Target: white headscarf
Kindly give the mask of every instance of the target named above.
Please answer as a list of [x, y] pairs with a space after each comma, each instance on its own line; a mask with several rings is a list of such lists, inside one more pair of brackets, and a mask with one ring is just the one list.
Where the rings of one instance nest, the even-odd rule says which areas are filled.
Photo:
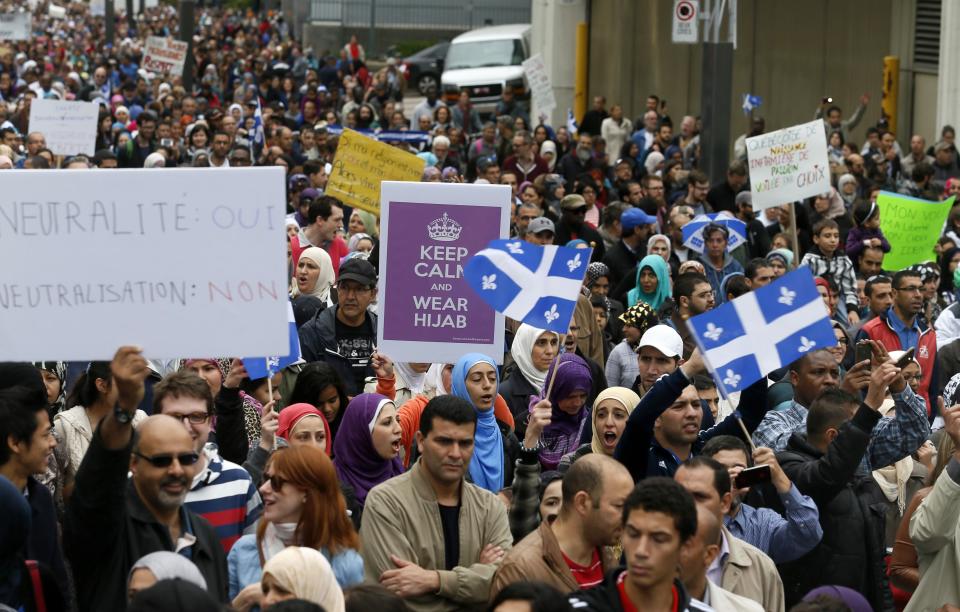
[[443, 372], [445, 368], [449, 367], [452, 369], [453, 365], [440, 363], [441, 364], [432, 364], [426, 375], [426, 384], [428, 388], [434, 389], [434, 395], [437, 396], [448, 395], [450, 391], [443, 386]]
[[553, 171], [557, 162], [557, 148], [554, 142], [546, 139], [540, 146], [540, 156], [544, 158], [544, 153], [552, 153], [552, 157], [547, 162], [549, 170]]
[[[318, 298], [326, 303], [329, 297], [330, 291], [335, 279], [335, 275], [329, 254], [325, 250], [318, 247], [309, 247], [302, 252], [300, 256], [301, 259], [305, 257], [311, 260], [319, 267], [320, 271], [319, 275], [313, 289], [307, 294]], [[291, 292], [294, 297], [300, 294], [298, 286], [294, 279], [293, 287]]]
[[133, 564], [128, 574], [128, 582], [134, 571], [141, 568], [149, 570], [158, 581], [178, 578], [191, 583], [206, 591], [208, 585], [196, 565], [182, 555], [168, 551], [159, 551], [145, 555]]
[[644, 162], [648, 175], [652, 175], [661, 176], [661, 171], [656, 167], [664, 161], [664, 157], [662, 153], [655, 151], [648, 154]]
[[535, 387], [538, 392], [542, 390], [548, 371], [536, 369], [532, 359], [532, 350], [538, 339], [547, 330], [539, 329], [527, 324], [522, 324], [516, 333], [511, 348], [511, 354], [525, 379]]
[[427, 372], [421, 373], [415, 372], [409, 363], [395, 362], [394, 367], [400, 377], [413, 394], [422, 394], [427, 381]]
[[322, 553], [314, 549], [305, 547], [287, 547], [264, 564], [262, 575], [270, 574], [279, 586], [292, 594], [297, 598], [315, 603], [328, 612], [345, 612], [345, 605], [342, 591], [337, 582], [331, 566]]

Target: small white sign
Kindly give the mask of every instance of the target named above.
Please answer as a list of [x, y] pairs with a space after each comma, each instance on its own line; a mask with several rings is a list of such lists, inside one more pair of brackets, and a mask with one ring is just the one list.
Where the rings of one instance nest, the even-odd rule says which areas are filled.
[[557, 106], [549, 75], [541, 54], [537, 54], [522, 62], [522, 66], [525, 72], [530, 87], [533, 106], [537, 114], [548, 114]]
[[106, 0], [90, 0], [90, 8], [89, 8], [91, 16], [105, 16], [106, 12]]
[[[289, 347], [287, 312], [289, 282], [284, 244], [284, 170], [272, 167], [215, 169], [46, 170], [41, 172], [8, 172], [3, 178], [4, 196], [0, 202], [0, 315], [0, 361], [74, 360], [109, 360], [120, 345], [140, 345], [149, 359], [166, 359], [201, 355], [221, 357], [287, 354]], [[228, 266], [224, 261], [225, 245], [231, 245]]]
[[698, 42], [698, 24], [700, 9], [699, 4], [699, 0], [675, 0], [674, 3], [672, 29], [672, 42], [677, 43], [685, 43], [689, 44]]
[[29, 40], [31, 37], [31, 14], [26, 12], [21, 13], [14, 13], [0, 14], [0, 40]]
[[39, 132], [43, 134], [48, 148], [56, 155], [73, 155], [80, 154], [93, 155], [95, 151], [96, 132], [100, 106], [94, 102], [48, 100], [37, 98], [32, 101], [29, 116], [29, 132]]
[[142, 67], [148, 71], [175, 76], [182, 76], [188, 50], [188, 43], [167, 38], [159, 37], [148, 37], [145, 45], [143, 54]]
[[830, 172], [825, 133], [821, 119], [746, 139], [753, 208], [757, 210], [782, 205], [830, 191]]

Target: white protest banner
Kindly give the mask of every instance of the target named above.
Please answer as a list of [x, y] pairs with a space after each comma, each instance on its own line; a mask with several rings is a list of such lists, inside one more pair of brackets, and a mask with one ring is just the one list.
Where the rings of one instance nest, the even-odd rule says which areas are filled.
[[522, 62], [522, 66], [525, 72], [531, 91], [533, 105], [537, 113], [549, 114], [557, 106], [549, 76], [541, 54], [537, 54]]
[[37, 98], [31, 102], [29, 118], [29, 132], [39, 132], [43, 134], [48, 148], [56, 155], [95, 154], [96, 131], [99, 112], [99, 104], [92, 102], [47, 100]]
[[56, 5], [51, 3], [48, 7], [48, 16], [55, 19], [62, 19], [66, 17], [66, 8]]
[[150, 359], [204, 356], [276, 355], [288, 350], [288, 278], [284, 239], [285, 188], [282, 168], [233, 169], [49, 170], [42, 172], [9, 172], [4, 177], [4, 189], [0, 204], [0, 315], [0, 361], [75, 360], [109, 360], [119, 345], [139, 345]]
[[789, 203], [829, 191], [831, 186], [825, 133], [821, 119], [746, 139], [753, 208], [758, 210]]
[[0, 14], [0, 40], [29, 40], [31, 37], [31, 13], [16, 13]]
[[485, 248], [490, 241], [509, 236], [510, 191], [502, 186], [415, 182], [383, 181], [381, 191], [380, 276], [378, 286], [378, 300], [381, 315], [378, 319], [378, 350], [397, 362], [425, 361], [453, 363], [467, 352], [482, 352], [500, 362], [503, 356], [504, 318], [474, 292], [463, 275], [463, 269], [471, 256]]
[[149, 71], [159, 73], [167, 73], [174, 76], [182, 75], [188, 50], [188, 43], [167, 38], [151, 36], [147, 38], [143, 54], [142, 67]]
[[672, 26], [672, 43], [698, 43], [699, 0], [674, 0], [674, 4]]

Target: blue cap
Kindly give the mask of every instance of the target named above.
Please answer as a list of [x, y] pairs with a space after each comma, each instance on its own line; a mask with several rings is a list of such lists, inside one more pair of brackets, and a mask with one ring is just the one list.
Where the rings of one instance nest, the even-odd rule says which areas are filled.
[[642, 209], [636, 208], [632, 208], [623, 212], [620, 221], [623, 230], [629, 230], [638, 226], [656, 224], [657, 217], [646, 214]]

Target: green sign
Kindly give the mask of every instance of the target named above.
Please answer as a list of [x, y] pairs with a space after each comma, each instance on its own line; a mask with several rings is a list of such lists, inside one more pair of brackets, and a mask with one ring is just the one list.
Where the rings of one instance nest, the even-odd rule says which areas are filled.
[[880, 227], [891, 246], [891, 251], [884, 256], [883, 266], [885, 270], [896, 271], [917, 263], [936, 260], [935, 246], [954, 201], [954, 197], [942, 202], [934, 202], [889, 192], [880, 192], [876, 200], [880, 210]]

